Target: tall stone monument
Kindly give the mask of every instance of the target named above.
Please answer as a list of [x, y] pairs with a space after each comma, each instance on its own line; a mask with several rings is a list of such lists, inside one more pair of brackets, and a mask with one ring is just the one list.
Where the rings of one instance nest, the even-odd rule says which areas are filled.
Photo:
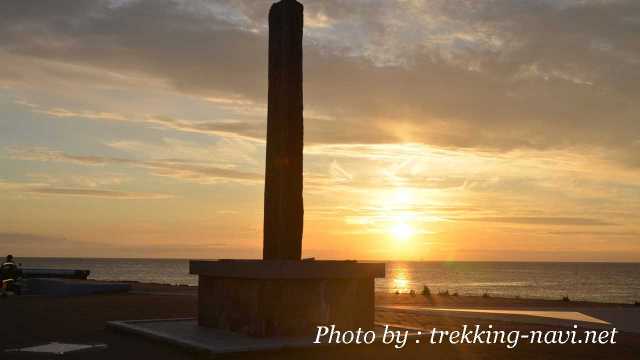
[[303, 168], [303, 115], [302, 58], [303, 6], [295, 0], [282, 0], [272, 6], [269, 15], [269, 69], [266, 163], [264, 207], [264, 231], [263, 260], [300, 260], [303, 228], [302, 172]]
[[302, 50], [303, 6], [295, 0], [281, 0], [272, 6], [269, 15], [269, 91], [267, 123], [267, 146], [265, 184], [263, 260], [190, 261], [190, 273], [199, 275], [198, 306], [198, 322], [200, 326], [218, 328], [254, 336], [284, 336], [312, 334], [318, 325], [334, 325], [344, 329], [372, 329], [374, 325], [374, 281], [376, 277], [384, 277], [385, 267], [383, 263], [358, 263], [354, 261], [329, 261], [301, 260], [303, 217], [302, 189], [303, 121], [302, 82]]

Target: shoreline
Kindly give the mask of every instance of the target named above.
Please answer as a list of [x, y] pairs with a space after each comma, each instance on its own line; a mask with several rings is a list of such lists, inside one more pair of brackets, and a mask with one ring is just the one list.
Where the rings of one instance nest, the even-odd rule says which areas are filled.
[[[541, 263], [545, 264], [552, 263], [575, 264], [640, 264], [640, 260], [634, 261], [568, 261], [546, 260], [456, 260], [454, 261], [448, 260], [364, 260], [360, 259], [359, 262], [408, 263], [512, 263], [535, 264]], [[204, 261], [216, 261], [221, 259], [202, 259], [189, 257], [185, 258], [148, 257], [98, 257], [92, 256], [88, 257], [74, 256], [30, 256], [24, 255], [20, 259], [53, 259], [90, 260], [156, 260], [179, 261], [189, 261], [193, 260]], [[333, 258], [324, 258], [320, 260], [339, 260], [346, 260], [342, 258], [331, 259]], [[262, 258], [247, 258], [250, 260], [259, 260]]]
[[[468, 306], [475, 305], [483, 307], [489, 306], [510, 307], [523, 306], [546, 307], [619, 307], [640, 308], [640, 304], [590, 301], [580, 300], [572, 300], [566, 301], [562, 299], [533, 298], [527, 297], [510, 297], [475, 295], [452, 295], [433, 294], [427, 296], [417, 293], [413, 295], [405, 292], [397, 294], [393, 292], [375, 291], [376, 305], [392, 304], [420, 305], [429, 306]], [[133, 292], [169, 292], [190, 293], [197, 294], [198, 285], [178, 285], [130, 280], [121, 281], [107, 280], [98, 280], [90, 279], [86, 281], [117, 282], [131, 284]]]
[[[504, 261], [387, 261], [387, 277], [375, 280], [375, 291], [393, 293], [397, 290], [408, 293], [413, 288], [419, 295], [424, 285], [428, 286], [433, 294], [448, 290], [452, 297], [456, 292], [463, 296], [482, 296], [485, 292], [491, 297], [515, 298], [519, 297], [534, 300], [559, 300], [568, 295], [571, 301], [624, 304], [633, 304], [640, 301], [640, 277], [626, 274], [638, 274], [640, 270], [640, 263], [611, 263], [607, 265], [597, 262], [548, 262], [549, 265], [541, 265], [536, 262]], [[197, 286], [197, 277], [189, 274], [189, 262], [183, 259], [147, 259], [133, 258], [126, 260], [118, 258], [89, 259], [85, 258], [48, 258], [21, 258], [24, 267], [32, 267], [58, 269], [91, 269], [90, 279], [103, 280], [152, 282], [161, 284]]]

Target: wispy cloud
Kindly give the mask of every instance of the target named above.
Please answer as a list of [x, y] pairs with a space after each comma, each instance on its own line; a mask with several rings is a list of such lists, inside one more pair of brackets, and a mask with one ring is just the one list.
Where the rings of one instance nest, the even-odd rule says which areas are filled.
[[82, 118], [102, 120], [119, 121], [129, 121], [129, 119], [123, 115], [114, 113], [107, 112], [103, 112], [83, 111], [79, 112], [71, 111], [66, 109], [58, 108], [52, 108], [54, 109], [42, 110], [36, 110], [36, 112], [40, 112], [53, 117], [62, 118]]
[[110, 158], [99, 156], [91, 156], [81, 155], [79, 156], [66, 154], [62, 151], [54, 150], [42, 147], [10, 147], [6, 149], [11, 158], [22, 160], [39, 161], [61, 161], [84, 165], [104, 165], [108, 163], [127, 163], [131, 160], [115, 158]]
[[144, 192], [132, 192], [91, 188], [67, 188], [57, 187], [46, 184], [39, 183], [11, 182], [0, 181], [0, 188], [10, 193], [17, 193], [47, 196], [71, 196], [88, 197], [110, 199], [133, 200], [155, 200], [172, 198], [172, 195], [167, 194]]
[[102, 173], [99, 175], [79, 175], [75, 174], [55, 175], [44, 173], [29, 173], [27, 176], [37, 182], [43, 183], [42, 182], [59, 187], [68, 185], [85, 187], [86, 188], [96, 188], [106, 186], [122, 185], [124, 183], [132, 179], [131, 178], [122, 174]]
[[165, 116], [149, 116], [144, 119], [148, 123], [158, 125], [163, 127], [185, 132], [190, 132], [210, 134], [227, 137], [237, 137], [261, 143], [266, 142], [265, 135], [265, 123], [253, 123], [234, 121], [197, 122], [172, 118]]
[[548, 216], [544, 217], [476, 217], [460, 218], [456, 220], [496, 223], [519, 224], [530, 225], [563, 225], [586, 226], [607, 226], [614, 225], [612, 223], [598, 219], [577, 217], [551, 217]]
[[[169, 116], [140, 114], [136, 115], [128, 115], [110, 112], [87, 110], [71, 110], [63, 108], [42, 108], [40, 105], [24, 101], [15, 101], [19, 104], [29, 108], [34, 112], [47, 115], [56, 118], [69, 118], [105, 121], [125, 122], [164, 129], [168, 129], [185, 132], [208, 134], [231, 138], [239, 138], [260, 143], [265, 143], [266, 122], [252, 122], [232, 120], [206, 121], [195, 121], [183, 119], [177, 119]], [[241, 106], [244, 102], [237, 100], [220, 98], [215, 100], [215, 104], [222, 104], [223, 108], [231, 108], [238, 111], [237, 106]], [[262, 113], [267, 114], [265, 109]]]
[[49, 161], [68, 162], [77, 164], [94, 166], [115, 165], [125, 165], [147, 169], [152, 174], [157, 176], [168, 177], [202, 183], [213, 183], [219, 181], [232, 181], [253, 183], [263, 181], [263, 175], [255, 173], [197, 163], [187, 160], [175, 159], [141, 160], [113, 157], [78, 155], [67, 154], [61, 151], [39, 148], [13, 148], [8, 149], [9, 155], [15, 159], [37, 161]]
[[550, 231], [549, 234], [554, 235], [568, 237], [572, 236], [589, 237], [607, 238], [614, 237], [640, 237], [640, 232], [632, 231]]
[[36, 254], [40, 256], [80, 256], [119, 257], [146, 256], [170, 258], [188, 257], [193, 258], [208, 252], [231, 250], [239, 248], [221, 242], [211, 242], [203, 243], [193, 242], [167, 243], [163, 242], [149, 243], [118, 243], [81, 238], [74, 238], [62, 235], [52, 235], [24, 232], [0, 232], [0, 242], [18, 256], [22, 254]]
[[91, 189], [71, 188], [61, 188], [34, 186], [25, 186], [20, 191], [35, 194], [71, 196], [83, 196], [103, 198], [122, 199], [164, 199], [171, 198], [172, 195], [151, 193], [129, 192], [110, 190]]

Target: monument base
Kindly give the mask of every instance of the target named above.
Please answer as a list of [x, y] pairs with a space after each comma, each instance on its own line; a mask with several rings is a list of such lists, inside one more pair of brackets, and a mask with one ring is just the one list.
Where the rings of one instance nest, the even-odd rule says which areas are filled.
[[[341, 346], [341, 349], [361, 345], [329, 344], [325, 341], [315, 345], [315, 335], [307, 336], [267, 338], [256, 338], [223, 330], [198, 326], [196, 319], [157, 319], [153, 320], [143, 320], [111, 321], [106, 324], [109, 328], [126, 333], [139, 335], [151, 339], [175, 345], [202, 355], [222, 356], [227, 355], [245, 355], [245, 358], [257, 358], [267, 352], [304, 350], [304, 358], [326, 358], [326, 352], [314, 356], [313, 350], [324, 351], [330, 346], [335, 350], [330, 355], [342, 354], [346, 355], [354, 352], [335, 352], [336, 346]], [[422, 336], [427, 335], [426, 331], [415, 328], [388, 327], [390, 331], [408, 332], [407, 344], [413, 343]], [[378, 323], [374, 329], [375, 333], [374, 345], [382, 343], [385, 327]], [[302, 352], [298, 352], [288, 358], [294, 358]], [[198, 358], [209, 358], [204, 356]]]
[[317, 325], [334, 325], [342, 329], [373, 329], [375, 308], [374, 279], [385, 275], [385, 263], [358, 263], [354, 261], [327, 261], [247, 260], [221, 260], [217, 261], [190, 261], [190, 273], [199, 275], [198, 314], [199, 326], [221, 329], [258, 337], [307, 335], [315, 333]]

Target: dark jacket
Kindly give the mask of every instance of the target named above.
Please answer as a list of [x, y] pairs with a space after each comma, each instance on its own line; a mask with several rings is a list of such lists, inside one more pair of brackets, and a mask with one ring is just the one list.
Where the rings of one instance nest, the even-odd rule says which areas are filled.
[[17, 265], [13, 262], [4, 262], [0, 267], [0, 279], [2, 280], [15, 279], [19, 278], [21, 274], [20, 270]]

